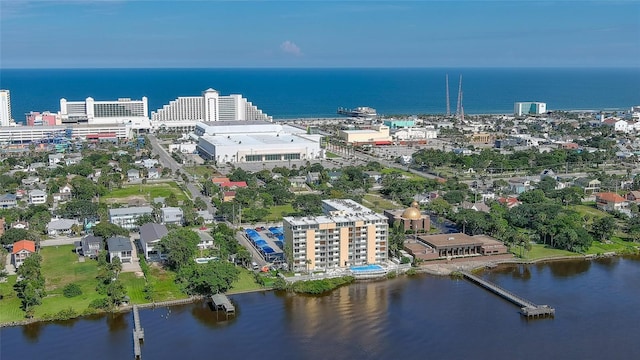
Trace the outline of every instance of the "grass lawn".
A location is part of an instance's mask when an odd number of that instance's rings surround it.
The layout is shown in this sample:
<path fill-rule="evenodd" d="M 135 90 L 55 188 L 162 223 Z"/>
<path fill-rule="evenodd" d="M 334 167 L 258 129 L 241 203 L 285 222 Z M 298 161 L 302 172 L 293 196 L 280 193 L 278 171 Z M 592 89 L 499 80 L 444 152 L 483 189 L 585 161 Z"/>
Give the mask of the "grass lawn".
<path fill-rule="evenodd" d="M 179 286 L 175 282 L 175 278 L 176 274 L 174 272 L 166 270 L 153 264 L 150 268 L 149 282 L 152 284 L 154 290 L 155 300 L 156 302 L 187 298 L 188 296 L 181 291 Z"/>
<path fill-rule="evenodd" d="M 125 186 L 122 188 L 113 190 L 107 195 L 101 198 L 101 201 L 106 202 L 116 202 L 120 199 L 126 200 L 131 197 L 146 197 L 150 196 L 152 199 L 156 197 L 168 197 L 171 193 L 175 194 L 178 200 L 187 200 L 187 197 L 183 191 L 175 182 L 169 182 L 165 183 L 144 184 Z"/>
<path fill-rule="evenodd" d="M 392 201 L 384 198 L 379 195 L 371 193 L 364 195 L 364 201 L 369 204 L 364 204 L 376 212 L 381 213 L 385 210 L 393 209 L 402 208 L 403 206 Z"/>
<path fill-rule="evenodd" d="M 603 243 L 599 241 L 594 241 L 591 246 L 587 251 L 586 254 L 602 254 L 608 252 L 620 252 L 631 251 L 640 244 L 637 243 L 625 241 L 619 237 L 613 236 L 610 240 L 611 243 Z"/>
<path fill-rule="evenodd" d="M 254 273 L 249 270 L 244 268 L 238 267 L 240 273 L 238 279 L 232 283 L 232 286 L 228 293 L 241 292 L 246 291 L 257 290 L 263 287 L 255 282 Z"/>
<path fill-rule="evenodd" d="M 83 263 L 78 262 L 78 257 L 73 251 L 74 245 L 63 245 L 65 246 L 47 247 L 41 248 L 40 253 L 43 259 L 42 266 L 42 273 L 45 278 L 45 286 L 47 295 L 43 300 L 41 305 L 35 308 L 35 317 L 41 317 L 45 314 L 54 314 L 71 307 L 77 312 L 80 313 L 86 309 L 92 300 L 103 297 L 95 291 L 97 283 L 96 277 L 98 273 L 97 261 L 88 259 Z M 81 295 L 71 298 L 67 298 L 63 296 L 63 290 L 64 286 L 71 283 L 75 283 L 79 285 L 82 291 Z"/>
<path fill-rule="evenodd" d="M 211 166 L 204 165 L 201 165 L 197 166 L 183 167 L 184 171 L 192 175 L 198 176 L 198 177 L 206 179 L 210 179 L 215 176 L 219 175 L 218 171 L 214 168 Z"/>
<path fill-rule="evenodd" d="M 13 288 L 17 278 L 17 275 L 13 275 L 8 277 L 6 282 L 0 284 L 0 294 L 3 298 L 0 301 L 0 323 L 12 322 L 17 321 L 24 320 L 25 313 L 20 309 L 21 303 L 20 299 L 17 296 Z"/>
<path fill-rule="evenodd" d="M 570 207 L 572 209 L 580 214 L 580 215 L 585 216 L 583 215 L 588 215 L 593 218 L 600 218 L 608 215 L 607 213 L 598 209 L 594 206 L 582 205 L 575 205 Z"/>
<path fill-rule="evenodd" d="M 523 259 L 530 260 L 535 260 L 543 258 L 559 257 L 568 256 L 581 256 L 581 254 L 575 253 L 570 251 L 551 248 L 545 245 L 541 244 L 532 244 L 532 249 L 524 254 Z M 520 247 L 512 247 L 512 251 L 517 255 L 521 254 L 520 253 Z"/>
<path fill-rule="evenodd" d="M 381 174 L 385 175 L 397 173 L 402 175 L 412 180 L 418 180 L 425 181 L 425 179 L 424 178 L 420 176 L 407 171 L 402 170 L 395 168 L 385 168 L 381 170 Z"/>
<path fill-rule="evenodd" d="M 340 158 L 340 156 L 334 153 L 330 152 L 327 151 L 325 155 L 327 159 L 328 158 L 330 159 L 335 158 Z"/>
<path fill-rule="evenodd" d="M 131 304 L 139 304 L 148 302 L 145 298 L 144 289 L 146 282 L 144 277 L 138 277 L 133 273 L 122 273 L 117 277 L 124 285 L 128 296 L 129 296 Z"/>
<path fill-rule="evenodd" d="M 269 222 L 273 222 L 282 220 L 283 215 L 282 214 L 283 212 L 287 213 L 291 213 L 294 212 L 293 206 L 290 204 L 286 204 L 284 205 L 275 205 L 269 208 L 269 214 L 266 216 L 265 221 Z"/>

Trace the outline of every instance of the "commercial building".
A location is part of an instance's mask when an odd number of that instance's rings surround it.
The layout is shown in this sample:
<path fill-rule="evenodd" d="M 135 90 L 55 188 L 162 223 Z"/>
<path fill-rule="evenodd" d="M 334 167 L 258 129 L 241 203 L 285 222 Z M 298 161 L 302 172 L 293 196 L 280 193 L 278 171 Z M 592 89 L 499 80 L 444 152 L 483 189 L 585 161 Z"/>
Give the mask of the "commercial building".
<path fill-rule="evenodd" d="M 0 127 L 10 126 L 12 122 L 11 104 L 10 97 L 10 90 L 0 90 Z"/>
<path fill-rule="evenodd" d="M 283 222 L 285 242 L 290 245 L 292 252 L 292 267 L 294 271 L 311 270 L 322 270 L 359 265 L 382 263 L 388 259 L 388 226 L 386 217 L 371 210 L 349 199 L 322 200 L 323 216 L 307 217 L 284 217 Z"/>
<path fill-rule="evenodd" d="M 345 130 L 340 130 L 338 134 L 339 138 L 350 144 L 358 145 L 363 144 L 388 145 L 392 144 L 392 139 L 390 135 L 390 131 L 389 126 L 383 125 L 377 125 L 369 129 Z"/>
<path fill-rule="evenodd" d="M 200 122 L 237 121 L 247 121 L 251 120 L 268 121 L 272 121 L 272 117 L 267 115 L 241 95 L 236 94 L 224 96 L 219 94 L 216 90 L 210 88 L 202 92 L 202 96 L 179 97 L 156 111 L 151 113 L 151 118 L 154 129 L 173 128 L 180 128 L 185 127 L 193 129 Z"/>
<path fill-rule="evenodd" d="M 115 101 L 97 101 L 90 97 L 82 101 L 68 101 L 64 98 L 60 100 L 60 105 L 59 120 L 61 125 L 81 124 L 102 125 L 128 124 L 134 129 L 150 129 L 151 126 L 148 115 L 148 105 L 146 96 L 139 100 L 132 100 L 129 98 L 121 98 Z"/>
<path fill-rule="evenodd" d="M 452 258 L 487 255 L 498 255 L 507 253 L 507 248 L 502 242 L 485 235 L 480 235 L 470 236 L 463 233 L 446 234 L 426 235 L 418 236 L 418 241 L 431 248 L 433 259 L 444 258 Z M 421 254 L 415 254 L 413 249 L 409 249 L 413 256 Z"/>
<path fill-rule="evenodd" d="M 147 206 L 141 207 L 116 208 L 109 210 L 109 214 L 110 222 L 126 229 L 133 229 L 138 227 L 136 224 L 137 219 L 145 215 L 152 215 L 153 209 Z"/>
<path fill-rule="evenodd" d="M 543 114 L 547 112 L 546 103 L 540 102 L 516 102 L 514 106 L 514 113 L 516 116 L 520 116 L 532 114 Z"/>
<path fill-rule="evenodd" d="M 320 147 L 320 135 L 309 135 L 303 130 L 284 125 L 260 121 L 221 121 L 210 123 L 198 123 L 195 130 L 194 136 L 198 138 L 197 150 L 199 155 L 205 159 L 213 160 L 218 163 L 277 162 L 292 160 L 308 160 L 324 158 L 324 152 Z"/>
<path fill-rule="evenodd" d="M 62 122 L 58 121 L 59 117 L 55 114 L 48 111 L 42 112 L 43 113 L 31 111 L 30 113 L 26 114 L 26 126 L 51 126 L 60 125 Z"/>

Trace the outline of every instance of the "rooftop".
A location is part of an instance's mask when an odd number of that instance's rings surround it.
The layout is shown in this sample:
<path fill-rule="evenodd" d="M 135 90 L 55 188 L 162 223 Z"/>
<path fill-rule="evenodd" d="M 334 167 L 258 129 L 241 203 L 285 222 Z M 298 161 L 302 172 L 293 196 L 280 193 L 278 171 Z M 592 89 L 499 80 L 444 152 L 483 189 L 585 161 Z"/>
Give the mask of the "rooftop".
<path fill-rule="evenodd" d="M 120 236 L 116 236 L 108 239 L 107 240 L 107 245 L 110 252 L 118 251 L 131 251 L 133 250 L 130 239 Z"/>
<path fill-rule="evenodd" d="M 35 243 L 34 241 L 26 240 L 22 240 L 15 242 L 13 245 L 13 249 L 12 253 L 15 254 L 23 250 L 26 250 L 33 253 L 35 252 Z"/>

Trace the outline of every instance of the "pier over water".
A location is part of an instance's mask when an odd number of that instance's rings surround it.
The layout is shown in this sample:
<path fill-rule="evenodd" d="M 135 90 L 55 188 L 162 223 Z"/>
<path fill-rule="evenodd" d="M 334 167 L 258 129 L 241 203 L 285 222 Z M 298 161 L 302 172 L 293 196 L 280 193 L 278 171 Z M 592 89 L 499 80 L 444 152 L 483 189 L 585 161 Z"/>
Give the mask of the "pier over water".
<path fill-rule="evenodd" d="M 465 271 L 460 272 L 465 278 L 478 285 L 500 296 L 521 308 L 521 314 L 529 318 L 552 317 L 555 315 L 555 309 L 550 307 L 547 305 L 538 305 L 506 290 L 493 283 L 492 283 Z"/>
<path fill-rule="evenodd" d="M 135 304 L 133 307 L 134 323 L 133 335 L 134 351 L 134 359 L 141 359 L 141 343 L 144 339 L 144 330 L 141 326 L 138 308 Z"/>

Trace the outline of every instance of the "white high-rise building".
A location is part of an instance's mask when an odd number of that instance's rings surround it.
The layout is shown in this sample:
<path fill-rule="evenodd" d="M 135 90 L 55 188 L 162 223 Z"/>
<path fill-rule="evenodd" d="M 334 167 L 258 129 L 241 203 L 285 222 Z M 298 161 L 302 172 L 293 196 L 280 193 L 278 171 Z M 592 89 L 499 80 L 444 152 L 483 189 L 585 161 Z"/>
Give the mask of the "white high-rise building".
<path fill-rule="evenodd" d="M 146 96 L 139 100 L 132 100 L 128 98 L 121 98 L 116 101 L 97 101 L 90 97 L 82 101 L 68 101 L 64 98 L 60 100 L 60 112 L 61 124 L 65 125 L 70 124 L 107 125 L 124 124 L 129 125 L 134 129 L 150 129 L 150 124 L 148 113 L 148 102 Z"/>
<path fill-rule="evenodd" d="M 539 114 L 543 114 L 547 112 L 546 103 L 540 102 L 516 102 L 514 106 L 514 113 L 516 116 L 520 116 L 532 114 L 532 115 Z"/>
<path fill-rule="evenodd" d="M 0 90 L 0 126 L 9 126 L 12 122 L 11 104 L 10 97 L 10 90 Z"/>
<path fill-rule="evenodd" d="M 240 121 L 249 121 L 253 120 L 264 121 L 272 121 L 272 117 L 265 114 L 263 112 L 241 95 L 236 94 L 228 95 L 220 95 L 218 91 L 210 88 L 203 92 L 201 96 L 183 97 L 179 97 L 156 111 L 151 113 L 151 120 L 154 128 L 167 127 L 178 127 L 182 124 L 190 124 L 194 127 L 196 122 Z"/>

